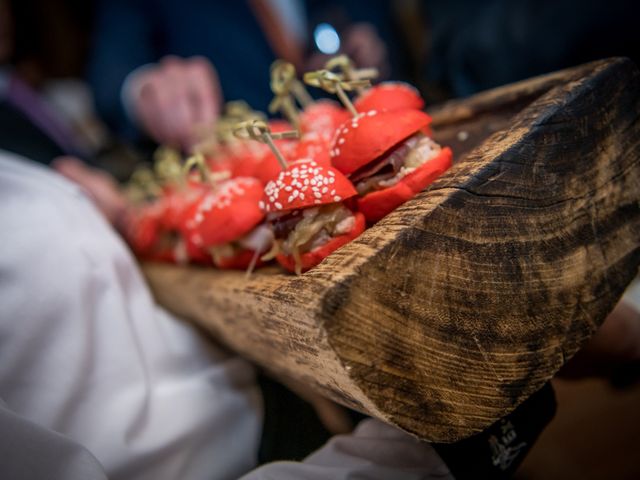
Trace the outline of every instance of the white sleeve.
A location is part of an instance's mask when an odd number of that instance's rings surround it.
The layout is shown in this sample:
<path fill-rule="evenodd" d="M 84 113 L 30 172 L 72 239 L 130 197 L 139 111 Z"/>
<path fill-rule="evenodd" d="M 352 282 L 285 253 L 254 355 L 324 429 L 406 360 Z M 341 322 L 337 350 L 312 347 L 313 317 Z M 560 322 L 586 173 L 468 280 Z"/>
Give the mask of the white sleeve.
<path fill-rule="evenodd" d="M 373 419 L 362 421 L 352 434 L 335 436 L 324 446 L 301 462 L 277 462 L 265 465 L 244 476 L 241 480 L 345 480 L 350 479 L 371 480 L 400 480 L 454 479 L 443 461 L 429 444 L 422 442 L 395 428 Z"/>
<path fill-rule="evenodd" d="M 1 479 L 10 480 L 45 479 L 52 480 L 108 480 L 102 467 L 94 456 L 84 448 L 64 436 L 44 428 L 9 411 L 0 399 L 0 458 L 2 462 L 0 468 Z"/>
<path fill-rule="evenodd" d="M 11 412 L 42 427 L 64 435 L 87 449 L 98 459 L 111 479 L 235 479 L 255 466 L 261 426 L 261 398 L 250 364 L 213 346 L 186 323 L 176 319 L 155 304 L 131 254 L 85 195 L 75 186 L 49 170 L 0 152 L 0 336 L 0 397 Z"/>

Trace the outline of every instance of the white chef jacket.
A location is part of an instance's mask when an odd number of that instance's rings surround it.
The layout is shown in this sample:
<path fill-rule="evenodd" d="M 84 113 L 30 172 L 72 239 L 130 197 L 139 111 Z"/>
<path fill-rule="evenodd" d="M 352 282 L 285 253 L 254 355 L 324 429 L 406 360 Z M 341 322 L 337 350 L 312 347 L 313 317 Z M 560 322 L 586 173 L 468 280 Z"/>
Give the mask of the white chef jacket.
<path fill-rule="evenodd" d="M 352 434 L 335 436 L 323 447 L 309 456 L 302 462 L 277 462 L 263 466 L 245 476 L 240 480 L 453 480 L 453 477 L 442 460 L 429 444 L 422 442 L 395 428 L 373 419 L 369 419 L 360 423 Z"/>
<path fill-rule="evenodd" d="M 156 306 L 130 252 L 80 189 L 50 170 L 0 150 L 0 416 L 0 479 L 24 479 L 70 480 L 137 479 L 235 479 L 255 467 L 262 417 L 260 396 L 251 366 L 244 361 L 212 346 L 192 328 Z M 242 479 L 406 479 L 453 478 L 432 447 L 380 422 L 367 419 L 352 435 L 338 436 L 302 463 L 284 462 L 269 464 L 249 473 Z"/>
<path fill-rule="evenodd" d="M 4 410 L 84 446 L 98 460 L 111 479 L 235 479 L 255 466 L 262 423 L 261 398 L 252 367 L 239 357 L 226 354 L 201 337 L 189 324 L 177 320 L 155 304 L 129 250 L 79 188 L 49 169 L 8 154 L 0 154 L 0 398 L 4 403 Z M 0 453 L 0 479 L 23 478 L 1 470 L 11 463 Z M 0 423 L 1 442 L 11 442 L 5 422 Z M 33 448 L 27 440 L 24 449 Z"/>

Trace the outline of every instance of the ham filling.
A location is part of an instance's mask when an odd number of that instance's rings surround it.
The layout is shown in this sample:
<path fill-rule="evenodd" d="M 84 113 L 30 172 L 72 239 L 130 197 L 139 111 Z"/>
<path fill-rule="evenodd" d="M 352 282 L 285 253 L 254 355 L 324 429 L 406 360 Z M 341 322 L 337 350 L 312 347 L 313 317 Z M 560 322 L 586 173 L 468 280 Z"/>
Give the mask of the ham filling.
<path fill-rule="evenodd" d="M 361 196 L 379 190 L 393 186 L 406 176 L 428 161 L 438 156 L 441 150 L 441 146 L 420 132 L 407 139 L 379 158 L 361 168 L 349 176 Z"/>

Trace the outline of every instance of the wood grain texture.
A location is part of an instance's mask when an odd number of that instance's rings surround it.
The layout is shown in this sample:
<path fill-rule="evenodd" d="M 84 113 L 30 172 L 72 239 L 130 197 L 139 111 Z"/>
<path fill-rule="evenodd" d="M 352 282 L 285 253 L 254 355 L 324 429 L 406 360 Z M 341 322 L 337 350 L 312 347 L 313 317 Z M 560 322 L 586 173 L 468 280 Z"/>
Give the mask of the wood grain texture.
<path fill-rule="evenodd" d="M 146 264 L 145 272 L 160 303 L 210 330 L 227 345 L 278 374 L 303 381 L 336 401 L 384 420 L 427 440 L 456 441 L 480 430 L 505 415 L 545 383 L 580 348 L 606 316 L 636 272 L 640 261 L 640 73 L 629 60 L 610 59 L 518 83 L 433 109 L 436 139 L 453 146 L 458 163 L 432 186 L 301 277 L 286 275 L 274 267 L 259 271 L 247 282 L 242 273 Z"/>

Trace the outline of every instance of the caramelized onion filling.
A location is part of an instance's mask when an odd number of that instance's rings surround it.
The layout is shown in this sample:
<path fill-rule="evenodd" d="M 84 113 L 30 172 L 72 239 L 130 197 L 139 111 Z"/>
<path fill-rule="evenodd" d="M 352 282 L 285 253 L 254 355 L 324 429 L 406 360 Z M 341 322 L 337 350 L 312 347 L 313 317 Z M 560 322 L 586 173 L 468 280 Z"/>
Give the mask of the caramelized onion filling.
<path fill-rule="evenodd" d="M 280 253 L 293 256 L 296 266 L 296 271 L 300 271 L 302 267 L 301 260 L 301 255 L 321 247 L 333 238 L 347 233 L 352 230 L 355 224 L 355 218 L 352 212 L 341 203 L 334 203 L 326 205 L 290 212 L 283 215 L 274 214 L 269 219 L 276 237 L 271 251 L 261 258 L 266 261 L 272 259 Z"/>

